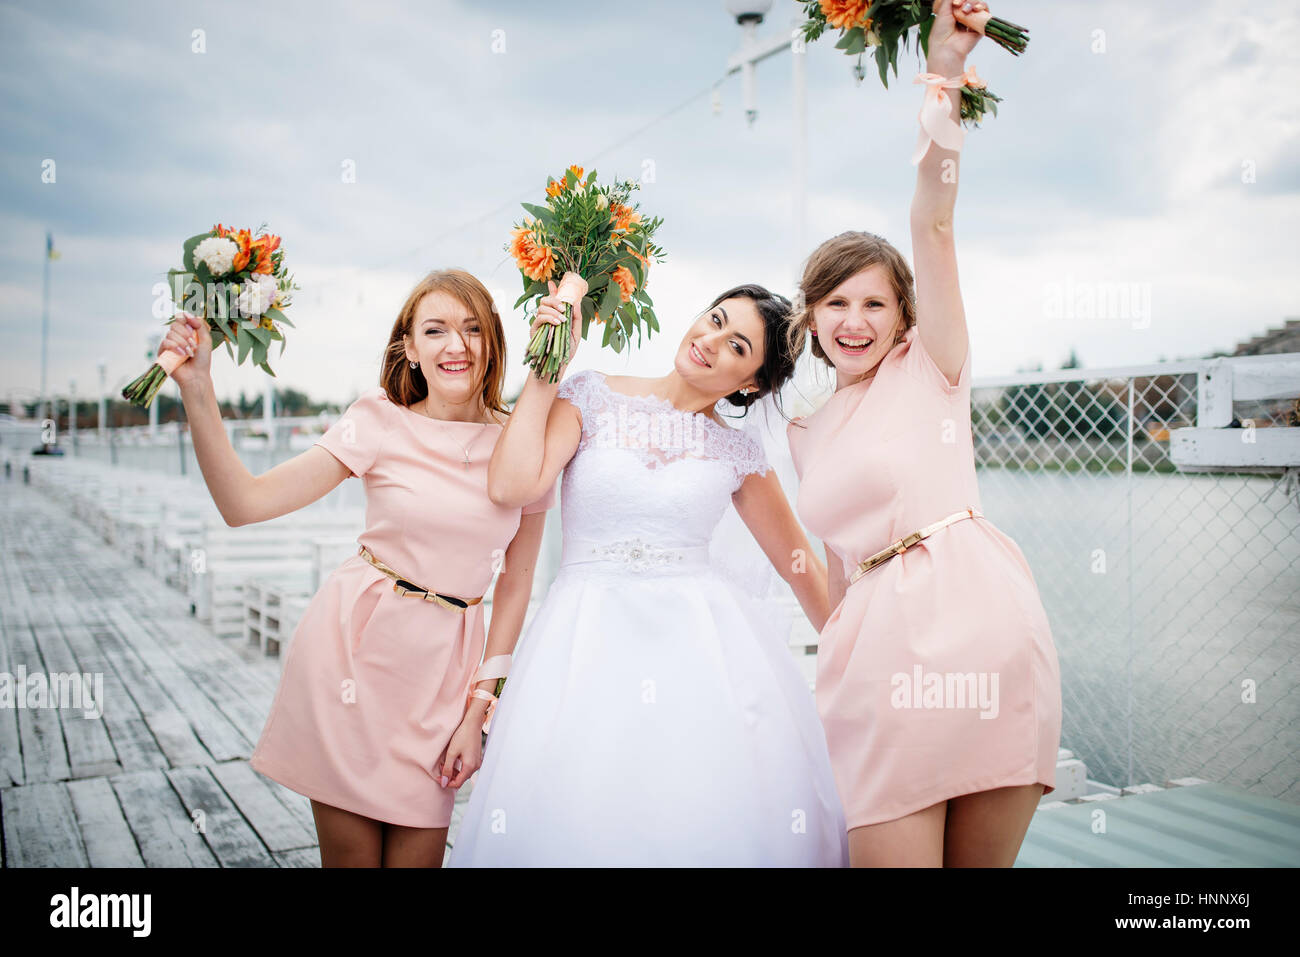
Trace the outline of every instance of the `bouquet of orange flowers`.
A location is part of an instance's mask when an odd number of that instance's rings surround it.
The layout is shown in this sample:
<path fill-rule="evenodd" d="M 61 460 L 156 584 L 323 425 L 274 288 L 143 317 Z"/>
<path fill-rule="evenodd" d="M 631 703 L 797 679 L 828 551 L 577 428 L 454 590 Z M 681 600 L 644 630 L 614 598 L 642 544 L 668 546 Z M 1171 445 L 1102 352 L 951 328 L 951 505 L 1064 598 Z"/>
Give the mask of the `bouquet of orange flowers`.
<path fill-rule="evenodd" d="M 811 42 L 819 38 L 828 27 L 837 28 L 841 35 L 836 47 L 858 58 L 855 70 L 859 80 L 865 77 L 862 59 L 868 49 L 872 48 L 882 83 L 888 87 L 888 70 L 892 65 L 896 78 L 899 46 L 907 49 L 913 28 L 916 32 L 917 50 L 928 55 L 928 39 L 935 19 L 930 0 L 799 0 L 804 6 L 807 19 L 802 25 L 804 40 Z M 953 0 L 954 14 L 958 22 L 984 35 L 1015 55 L 1022 53 L 1028 44 L 1028 29 L 991 15 L 987 10 L 966 13 L 960 8 L 964 0 Z M 997 114 L 996 103 L 1002 99 L 992 93 L 971 68 L 966 72 L 966 82 L 961 91 L 960 115 L 963 123 L 978 125 L 987 113 Z"/>
<path fill-rule="evenodd" d="M 558 297 L 566 303 L 566 313 L 571 324 L 578 308 L 582 323 L 581 336 L 585 339 L 592 321 L 604 326 L 602 343 L 619 353 L 635 332 L 639 345 L 643 328 L 647 337 L 659 328 L 646 287 L 651 260 L 663 261 L 663 249 L 651 240 L 663 221 L 658 218 L 645 219 L 630 196 L 639 187 L 629 180 L 598 185 L 594 169 L 584 180 L 582 167 L 570 166 L 560 179 L 548 178 L 546 205 L 522 204 L 531 217 L 515 227 L 507 248 L 521 271 L 524 291 L 515 308 L 533 299 L 533 312 L 541 298 L 549 294 L 548 280 L 560 276 Z M 554 383 L 570 355 L 570 325 L 556 326 L 546 323 L 539 328 L 530 341 L 524 360 L 542 380 Z"/>
<path fill-rule="evenodd" d="M 279 340 L 283 354 L 285 340 L 280 326 L 293 326 L 281 310 L 289 304 L 291 292 L 298 288 L 284 266 L 279 237 L 265 232 L 264 224 L 255 237 L 248 229 L 233 230 L 218 224 L 211 231 L 188 238 L 183 245 L 182 268 L 168 270 L 168 285 L 174 305 L 207 321 L 214 348 L 224 341 L 228 353 L 241 365 L 250 354 L 255 364 L 274 377 L 266 358 L 271 342 Z M 122 396 L 134 404 L 148 407 L 166 378 L 187 358 L 168 350 L 144 373 L 123 389 Z"/>

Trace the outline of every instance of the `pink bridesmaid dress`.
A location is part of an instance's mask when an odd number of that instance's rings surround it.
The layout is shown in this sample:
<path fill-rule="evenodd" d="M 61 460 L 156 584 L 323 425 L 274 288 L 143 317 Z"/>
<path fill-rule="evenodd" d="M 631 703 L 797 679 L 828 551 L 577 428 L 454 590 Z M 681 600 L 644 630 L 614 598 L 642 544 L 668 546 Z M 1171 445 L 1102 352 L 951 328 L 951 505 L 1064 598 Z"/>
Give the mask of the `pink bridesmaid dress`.
<path fill-rule="evenodd" d="M 1048 621 L 1031 572 L 1018 546 L 987 519 L 976 516 L 949 525 L 850 583 L 819 638 L 816 697 L 849 829 L 894 820 L 958 795 L 1038 782 L 1053 791 L 1061 721 L 1059 666 Z M 786 429 L 800 483 L 796 506 L 804 525 L 842 561 L 846 582 L 861 561 L 916 530 L 969 507 L 980 509 L 970 422 L 969 349 L 956 386 L 949 383 L 912 329 L 882 360 L 874 377 L 837 391 L 817 412 Z"/>
<path fill-rule="evenodd" d="M 289 645 L 278 690 L 250 764 L 255 770 L 314 800 L 395 825 L 436 829 L 449 826 L 455 792 L 440 786 L 438 760 L 464 715 L 467 694 L 486 645 L 482 604 L 471 605 L 464 614 L 412 595 L 397 595 L 393 581 L 357 553 L 332 572 L 309 603 Z M 523 509 L 493 505 L 486 492 L 487 465 L 502 425 L 434 420 L 390 400 L 378 386 L 363 393 L 317 442 L 365 482 L 365 529 L 358 539 L 377 559 L 419 587 L 468 600 L 485 594 L 524 514 L 546 510 L 555 503 L 555 487 Z M 466 447 L 472 464 L 464 466 Z"/>

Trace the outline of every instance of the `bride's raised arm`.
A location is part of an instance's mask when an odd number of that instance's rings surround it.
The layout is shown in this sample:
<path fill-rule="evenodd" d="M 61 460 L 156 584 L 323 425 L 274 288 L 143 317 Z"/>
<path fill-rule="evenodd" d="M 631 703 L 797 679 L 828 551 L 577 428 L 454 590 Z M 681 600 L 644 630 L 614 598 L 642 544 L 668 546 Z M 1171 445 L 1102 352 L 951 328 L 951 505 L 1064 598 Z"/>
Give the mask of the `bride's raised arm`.
<path fill-rule="evenodd" d="M 932 142 L 918 166 L 916 187 L 910 213 L 916 293 L 917 334 L 926 350 L 951 383 L 955 385 L 967 354 L 968 338 L 964 309 L 959 288 L 953 221 L 957 193 L 960 153 Z M 933 7 L 936 17 L 929 39 L 926 72 L 947 78 L 960 77 L 966 70 L 966 58 L 981 36 L 956 23 L 952 0 L 935 0 Z M 951 123 L 960 124 L 960 88 L 947 91 Z M 984 3 L 966 3 L 963 7 L 974 10 L 986 9 Z"/>

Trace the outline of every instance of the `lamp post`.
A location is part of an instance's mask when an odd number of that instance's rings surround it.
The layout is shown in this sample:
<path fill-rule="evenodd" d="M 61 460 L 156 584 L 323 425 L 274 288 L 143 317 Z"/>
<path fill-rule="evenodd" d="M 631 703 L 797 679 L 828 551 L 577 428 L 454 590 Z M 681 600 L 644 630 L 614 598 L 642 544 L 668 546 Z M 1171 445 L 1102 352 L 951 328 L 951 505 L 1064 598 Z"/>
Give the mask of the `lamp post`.
<path fill-rule="evenodd" d="M 106 437 L 106 411 L 107 397 L 106 360 L 100 359 L 98 363 L 98 367 L 100 386 L 100 393 L 98 407 L 98 435 L 101 445 Z"/>
<path fill-rule="evenodd" d="M 789 50 L 792 57 L 792 94 L 793 108 L 791 144 L 792 148 L 791 191 L 791 260 L 793 273 L 797 278 L 805 247 L 807 152 L 806 91 L 805 43 L 798 28 L 792 25 L 790 29 L 762 40 L 757 37 L 757 28 L 772 7 L 772 0 L 724 0 L 724 7 L 740 26 L 742 31 L 741 49 L 728 59 L 727 74 L 741 73 L 743 104 L 747 121 L 751 126 L 757 117 L 755 68 L 757 63 L 785 50 Z"/>

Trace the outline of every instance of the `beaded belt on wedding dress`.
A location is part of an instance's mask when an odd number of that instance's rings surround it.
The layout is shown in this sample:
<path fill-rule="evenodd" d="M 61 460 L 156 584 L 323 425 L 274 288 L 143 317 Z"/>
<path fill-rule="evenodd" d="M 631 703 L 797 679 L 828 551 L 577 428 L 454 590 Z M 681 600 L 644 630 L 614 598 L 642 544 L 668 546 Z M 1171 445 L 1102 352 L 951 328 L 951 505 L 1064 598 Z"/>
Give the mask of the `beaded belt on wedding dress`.
<path fill-rule="evenodd" d="M 623 563 L 632 570 L 639 571 L 707 563 L 709 550 L 708 545 L 688 546 L 662 546 L 635 538 L 610 542 L 584 539 L 570 538 L 563 542 L 562 564 L 573 564 L 587 562 L 606 562 Z"/>
<path fill-rule="evenodd" d="M 849 581 L 850 585 L 854 584 L 868 572 L 911 547 L 935 532 L 957 521 L 969 518 L 982 517 L 981 510 L 969 507 L 922 528 L 895 542 L 861 562 L 852 575 Z"/>

